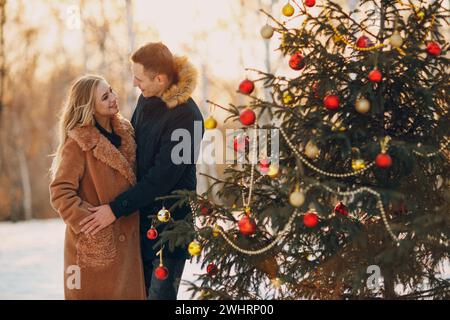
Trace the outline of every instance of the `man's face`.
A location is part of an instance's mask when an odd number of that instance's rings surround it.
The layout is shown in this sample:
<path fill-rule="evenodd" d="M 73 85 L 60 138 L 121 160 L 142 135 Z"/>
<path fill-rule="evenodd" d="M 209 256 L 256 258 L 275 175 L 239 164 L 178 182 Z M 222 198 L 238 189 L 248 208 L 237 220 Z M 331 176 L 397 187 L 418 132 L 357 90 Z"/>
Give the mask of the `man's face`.
<path fill-rule="evenodd" d="M 141 90 L 142 93 L 145 98 L 156 96 L 160 96 L 164 90 L 164 86 L 159 76 L 155 75 L 156 76 L 150 76 L 149 72 L 145 72 L 144 65 L 137 63 L 132 63 L 133 81 L 133 85 Z"/>

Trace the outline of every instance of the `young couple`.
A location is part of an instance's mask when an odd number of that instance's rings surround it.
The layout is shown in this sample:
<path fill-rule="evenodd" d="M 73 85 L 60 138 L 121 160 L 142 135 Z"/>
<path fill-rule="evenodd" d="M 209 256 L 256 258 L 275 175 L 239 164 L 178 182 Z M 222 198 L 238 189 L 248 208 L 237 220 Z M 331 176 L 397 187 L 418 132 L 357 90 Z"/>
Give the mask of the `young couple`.
<path fill-rule="evenodd" d="M 156 214 L 163 206 L 170 207 L 173 201 L 160 202 L 154 199 L 180 189 L 196 190 L 196 162 L 200 146 L 194 143 L 194 123 L 199 122 L 204 134 L 203 119 L 198 107 L 191 97 L 196 84 L 196 71 L 186 58 L 174 56 L 163 43 L 147 43 L 132 54 L 133 84 L 142 91 L 130 123 L 119 114 L 117 95 L 105 79 L 99 76 L 89 75 L 81 77 L 72 85 L 59 125 L 60 142 L 52 164 L 50 190 L 51 204 L 66 224 L 64 259 L 65 271 L 65 299 L 176 299 L 181 277 L 188 254 L 185 248 L 178 247 L 173 251 L 164 248 L 164 265 L 169 271 L 168 279 L 160 280 L 155 277 L 154 271 L 159 265 L 158 249 L 152 249 L 158 239 L 149 240 L 146 235 L 153 222 L 147 216 Z M 172 132 L 178 129 L 188 130 L 191 136 L 191 163 L 175 164 L 171 157 L 173 147 L 179 142 L 171 140 Z M 75 266 L 79 268 L 79 286 L 73 287 L 67 285 L 70 275 L 67 270 Z M 183 219 L 189 211 L 188 205 L 170 212 L 174 220 Z M 161 224 L 157 227 L 160 234 L 165 225 Z"/>

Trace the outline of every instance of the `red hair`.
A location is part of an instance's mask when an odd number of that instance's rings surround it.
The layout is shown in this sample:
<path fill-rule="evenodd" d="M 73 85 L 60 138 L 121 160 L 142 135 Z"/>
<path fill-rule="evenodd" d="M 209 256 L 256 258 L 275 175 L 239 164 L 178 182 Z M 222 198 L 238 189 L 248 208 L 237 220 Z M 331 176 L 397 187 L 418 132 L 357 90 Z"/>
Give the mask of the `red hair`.
<path fill-rule="evenodd" d="M 166 75 L 168 79 L 170 84 L 177 82 L 177 74 L 175 68 L 173 56 L 169 49 L 163 43 L 159 42 L 151 42 L 153 43 L 148 43 L 142 46 L 138 49 L 132 54 L 131 59 L 134 63 L 142 64 L 145 70 L 145 71 L 151 75 L 162 74 Z"/>

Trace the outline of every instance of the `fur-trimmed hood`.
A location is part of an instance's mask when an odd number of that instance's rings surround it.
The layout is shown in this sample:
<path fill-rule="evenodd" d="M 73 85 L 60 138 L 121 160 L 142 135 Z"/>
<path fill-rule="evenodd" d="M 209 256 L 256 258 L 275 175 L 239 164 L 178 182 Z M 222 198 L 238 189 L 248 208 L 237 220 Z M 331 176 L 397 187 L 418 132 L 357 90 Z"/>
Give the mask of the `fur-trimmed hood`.
<path fill-rule="evenodd" d="M 122 141 L 121 145 L 118 150 L 105 136 L 104 137 L 96 127 L 92 126 L 88 126 L 76 127 L 68 132 L 68 136 L 76 141 L 80 148 L 85 152 L 92 149 L 94 157 L 117 171 L 125 177 L 131 185 L 136 184 L 135 166 L 136 160 L 136 144 L 134 138 L 134 131 L 129 121 L 117 114 L 111 118 L 111 125 L 115 133 L 121 137 Z"/>
<path fill-rule="evenodd" d="M 163 94 L 161 98 L 166 104 L 169 108 L 173 108 L 180 104 L 184 103 L 190 98 L 192 94 L 195 89 L 197 82 L 197 71 L 193 65 L 188 61 L 187 57 L 181 56 L 175 56 L 174 59 L 175 68 L 177 72 L 178 77 L 178 81 L 170 86 Z"/>

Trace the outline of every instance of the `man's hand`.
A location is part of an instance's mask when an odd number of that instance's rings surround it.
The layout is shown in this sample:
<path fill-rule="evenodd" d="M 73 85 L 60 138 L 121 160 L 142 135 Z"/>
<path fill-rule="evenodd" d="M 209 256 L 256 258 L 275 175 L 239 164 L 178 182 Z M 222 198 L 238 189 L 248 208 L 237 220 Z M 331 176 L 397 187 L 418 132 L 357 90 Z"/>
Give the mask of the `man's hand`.
<path fill-rule="evenodd" d="M 87 217 L 80 222 L 81 227 L 82 226 L 81 232 L 83 232 L 86 234 L 90 234 L 94 235 L 114 222 L 116 218 L 109 205 L 102 205 L 97 207 L 88 208 L 93 214 Z"/>

